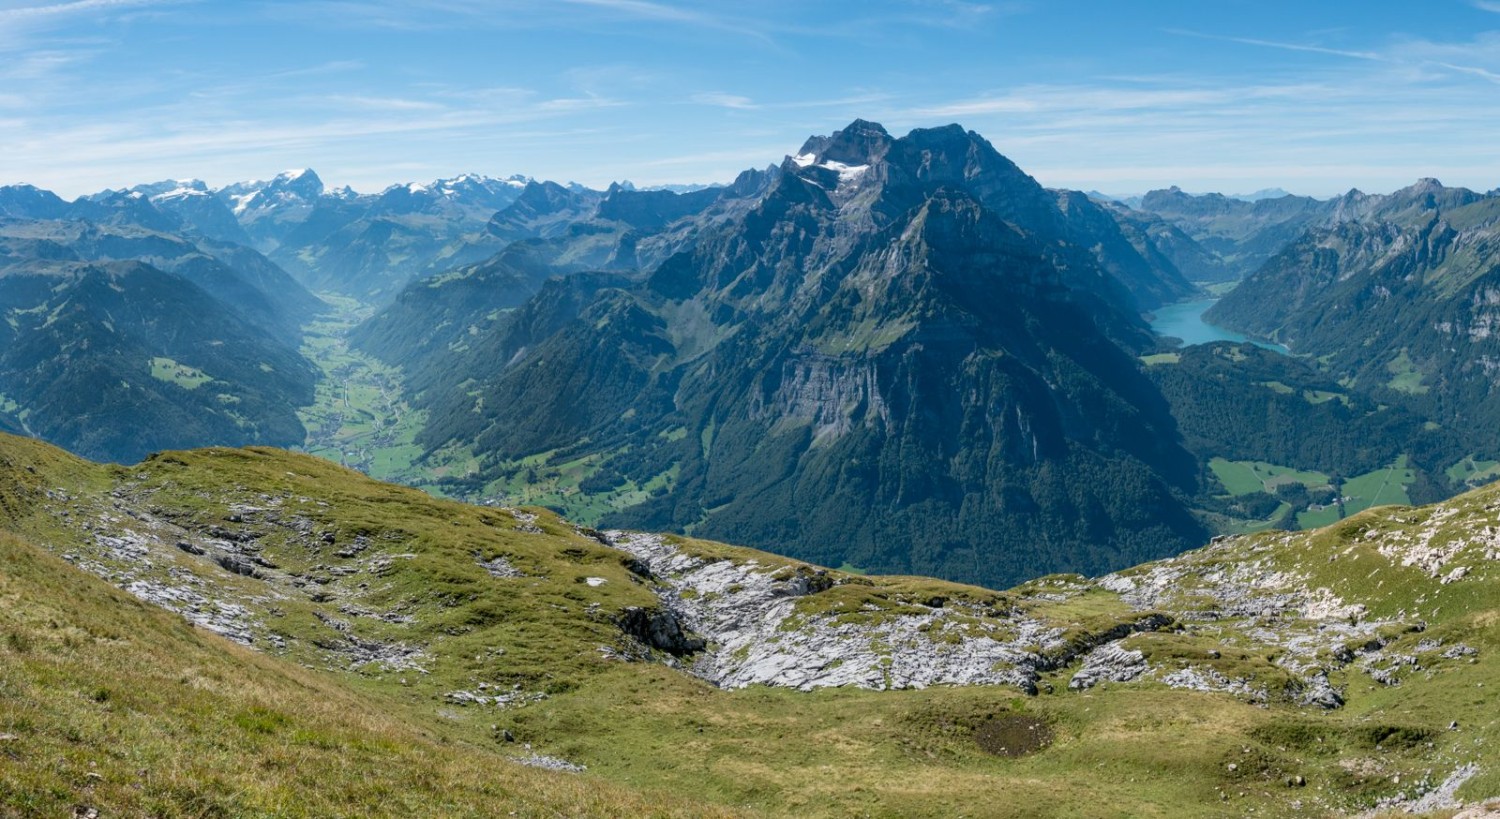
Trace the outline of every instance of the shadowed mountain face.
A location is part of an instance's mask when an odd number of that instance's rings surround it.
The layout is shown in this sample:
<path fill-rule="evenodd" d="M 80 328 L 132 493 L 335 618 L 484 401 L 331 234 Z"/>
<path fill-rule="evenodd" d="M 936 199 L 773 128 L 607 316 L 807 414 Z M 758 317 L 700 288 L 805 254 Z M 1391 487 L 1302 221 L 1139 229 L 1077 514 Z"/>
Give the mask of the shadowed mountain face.
<path fill-rule="evenodd" d="M 46 439 L 91 457 L 130 462 L 164 447 L 229 442 L 298 445 L 306 438 L 295 409 L 312 401 L 315 372 L 297 351 L 302 324 L 327 307 L 266 257 L 246 247 L 206 237 L 175 212 L 157 206 L 147 192 L 109 193 L 67 204 L 35 189 L 0 188 L 6 215 L 0 218 L 0 393 L 0 427 Z"/>
<path fill-rule="evenodd" d="M 139 262 L 51 262 L 11 266 L 0 271 L 0 310 L 11 320 L 0 328 L 0 388 L 24 431 L 94 458 L 133 463 L 152 451 L 181 444 L 228 441 L 297 445 L 306 437 L 294 408 L 312 401 L 314 372 L 291 345 L 280 342 L 189 280 Z"/>
<path fill-rule="evenodd" d="M 1044 190 L 977 135 L 954 126 L 893 138 L 874 123 L 856 122 L 831 136 L 810 139 L 761 192 L 698 228 L 691 244 L 633 282 L 628 276 L 569 278 L 545 285 L 531 301 L 419 360 L 421 371 L 441 373 L 426 384 L 427 446 L 468 445 L 486 458 L 481 483 L 513 474 L 521 457 L 552 451 L 551 462 L 586 458 L 591 489 L 607 493 L 628 485 L 664 487 L 607 516 L 608 521 L 713 534 L 835 564 L 845 561 L 883 571 L 920 571 L 996 583 L 1059 569 L 1095 570 L 1181 549 L 1203 534 L 1177 498 L 1193 488 L 1195 465 L 1180 445 L 1165 403 L 1132 360 L 1153 342 L 1136 311 L 1143 298 L 1187 287 L 1173 268 L 1159 278 L 1104 209 Z M 391 354 L 373 323 L 364 337 L 368 348 Z M 442 277 L 414 288 L 442 289 Z"/>
<path fill-rule="evenodd" d="M 290 343 L 298 337 L 301 325 L 326 306 L 265 256 L 243 246 L 201 237 L 196 238 L 121 221 L 103 224 L 77 220 L 11 220 L 0 220 L 0 262 L 8 266 L 24 265 L 34 259 L 101 262 L 138 260 L 184 277 L 220 300 L 225 307 Z M 159 213 L 148 222 L 160 222 L 166 217 Z"/>
<path fill-rule="evenodd" d="M 1318 357 L 1334 375 L 1382 400 L 1417 407 L 1444 424 L 1474 437 L 1474 443 L 1492 451 L 1500 445 L 1488 419 L 1500 416 L 1500 392 L 1495 388 L 1500 349 L 1500 199 L 1426 180 L 1387 196 L 1343 197 L 1347 219 L 1330 227 L 1311 231 L 1289 246 L 1209 312 L 1209 317 L 1223 325 L 1286 343 L 1295 352 Z"/>

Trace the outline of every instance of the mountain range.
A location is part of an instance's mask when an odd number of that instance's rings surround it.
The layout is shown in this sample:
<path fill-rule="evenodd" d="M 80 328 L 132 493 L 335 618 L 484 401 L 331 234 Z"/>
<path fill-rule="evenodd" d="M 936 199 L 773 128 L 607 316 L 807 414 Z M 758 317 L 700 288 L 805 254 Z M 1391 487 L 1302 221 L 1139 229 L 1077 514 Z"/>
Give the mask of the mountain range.
<path fill-rule="evenodd" d="M 1312 526 L 1379 501 L 1439 500 L 1490 475 L 1500 443 L 1477 419 L 1492 413 L 1486 353 L 1489 197 L 1428 182 L 1385 196 L 1352 192 L 1336 199 L 1149 192 L 1135 207 L 1039 185 L 978 135 L 953 125 L 895 137 L 876 124 L 858 120 L 724 186 L 645 190 L 466 175 L 369 194 L 329 188 L 310 170 L 214 189 L 196 180 L 146 184 L 67 201 L 25 185 L 0 189 L 8 340 L 0 378 L 0 429 L 42 436 L 93 457 L 129 462 L 166 446 L 359 440 L 352 461 L 461 498 L 543 502 L 587 522 L 708 534 L 835 565 L 1007 584 L 1053 570 L 1097 572 L 1174 553 L 1215 533 L 1269 525 Z M 1179 351 L 1151 332 L 1144 318 L 1217 282 L 1248 279 L 1207 314 L 1212 321 L 1292 346 L 1293 357 L 1225 343 Z M 1367 332 L 1357 351 L 1340 339 Z"/>

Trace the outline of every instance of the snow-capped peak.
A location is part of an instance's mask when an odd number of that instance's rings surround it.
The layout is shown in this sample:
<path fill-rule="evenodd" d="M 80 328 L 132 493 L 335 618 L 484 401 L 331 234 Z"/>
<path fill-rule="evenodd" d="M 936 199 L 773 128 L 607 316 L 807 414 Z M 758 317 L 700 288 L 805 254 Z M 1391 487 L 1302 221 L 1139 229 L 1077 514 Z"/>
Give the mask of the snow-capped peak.
<path fill-rule="evenodd" d="M 156 202 L 184 198 L 194 196 L 205 196 L 210 195 L 207 185 L 203 181 L 196 179 L 180 180 L 170 180 L 174 187 L 168 188 L 165 182 L 157 186 L 157 192 L 143 191 L 149 194 L 152 201 Z"/>
<path fill-rule="evenodd" d="M 837 174 L 839 187 L 850 184 L 858 181 L 870 167 L 868 163 L 854 165 L 830 159 L 822 158 L 817 152 L 809 151 L 791 157 L 791 162 L 799 168 L 818 168 L 832 171 Z"/>
<path fill-rule="evenodd" d="M 282 172 L 268 182 L 259 180 L 234 184 L 218 190 L 219 195 L 228 200 L 234 213 L 238 216 L 249 210 L 262 208 L 271 205 L 291 205 L 306 206 L 311 204 L 324 194 L 324 188 L 321 179 L 309 168 Z"/>

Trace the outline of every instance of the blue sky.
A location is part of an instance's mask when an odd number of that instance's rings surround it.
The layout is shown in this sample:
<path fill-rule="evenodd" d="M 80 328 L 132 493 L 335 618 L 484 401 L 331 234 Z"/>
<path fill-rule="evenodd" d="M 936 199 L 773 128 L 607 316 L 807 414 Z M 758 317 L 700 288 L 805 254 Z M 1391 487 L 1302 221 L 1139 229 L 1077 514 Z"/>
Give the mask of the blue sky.
<path fill-rule="evenodd" d="M 812 133 L 826 133 L 859 116 L 881 122 L 894 132 L 955 122 L 980 132 L 1046 185 L 1124 193 L 1177 184 L 1189 190 L 1244 192 L 1274 186 L 1321 196 L 1349 189 L 1386 192 L 1425 175 L 1486 191 L 1500 185 L 1500 0 L 1096 2 L 1092 0 L 740 0 L 409 0 L 0 0 L 0 183 L 31 182 L 69 196 L 161 178 L 198 177 L 216 185 L 310 165 L 330 184 L 365 190 L 467 172 L 527 175 L 599 185 L 626 177 L 640 184 L 726 181 L 742 168 L 776 163 Z"/>

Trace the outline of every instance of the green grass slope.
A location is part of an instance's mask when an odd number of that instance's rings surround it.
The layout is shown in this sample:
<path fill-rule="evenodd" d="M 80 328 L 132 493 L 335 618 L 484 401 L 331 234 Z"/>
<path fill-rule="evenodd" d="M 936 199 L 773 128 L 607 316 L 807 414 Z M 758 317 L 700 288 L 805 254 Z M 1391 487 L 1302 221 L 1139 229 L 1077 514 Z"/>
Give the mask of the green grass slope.
<path fill-rule="evenodd" d="M 643 795 L 598 780 L 522 767 L 489 748 L 412 719 L 401 704 L 369 691 L 355 691 L 331 677 L 229 643 L 121 591 L 12 535 L 0 534 L 0 813 L 15 816 L 80 816 L 91 808 L 106 816 L 538 816 L 707 815 L 719 811 L 659 794 Z"/>
<path fill-rule="evenodd" d="M 264 449 L 167 452 L 133 467 L 100 467 L 24 439 L 0 436 L 0 662 L 5 696 L 0 697 L 0 805 L 11 812 L 49 816 L 86 804 L 116 815 L 528 815 L 708 813 L 715 809 L 815 816 L 1322 816 L 1358 813 L 1382 805 L 1444 811 L 1444 783 L 1467 803 L 1500 795 L 1495 651 L 1500 650 L 1500 490 L 1482 489 L 1435 508 L 1376 507 L 1319 532 L 1253 534 L 1098 580 L 1054 575 L 1002 592 L 920 578 L 868 577 L 828 571 L 819 590 L 789 600 L 788 635 L 824 617 L 846 633 L 948 614 L 938 641 L 968 647 L 971 633 L 1035 632 L 1042 663 L 1035 696 L 1004 685 L 934 686 L 919 690 L 719 688 L 685 671 L 693 661 L 648 649 L 618 625 L 626 610 L 694 602 L 679 576 L 653 564 L 650 578 L 630 556 L 547 512 L 466 506 L 375 481 L 311 457 Z M 716 571 L 816 572 L 798 561 L 701 541 L 670 538 L 675 553 Z M 1139 656 L 1138 671 L 1082 686 L 1109 650 Z M 512 760 L 540 754 L 588 767 L 573 775 L 519 768 Z M 250 647 L 234 645 L 108 587 L 125 588 Z M 1343 700 L 1339 709 L 1302 704 L 1318 678 Z M 1153 615 L 1159 630 L 1119 628 Z"/>

